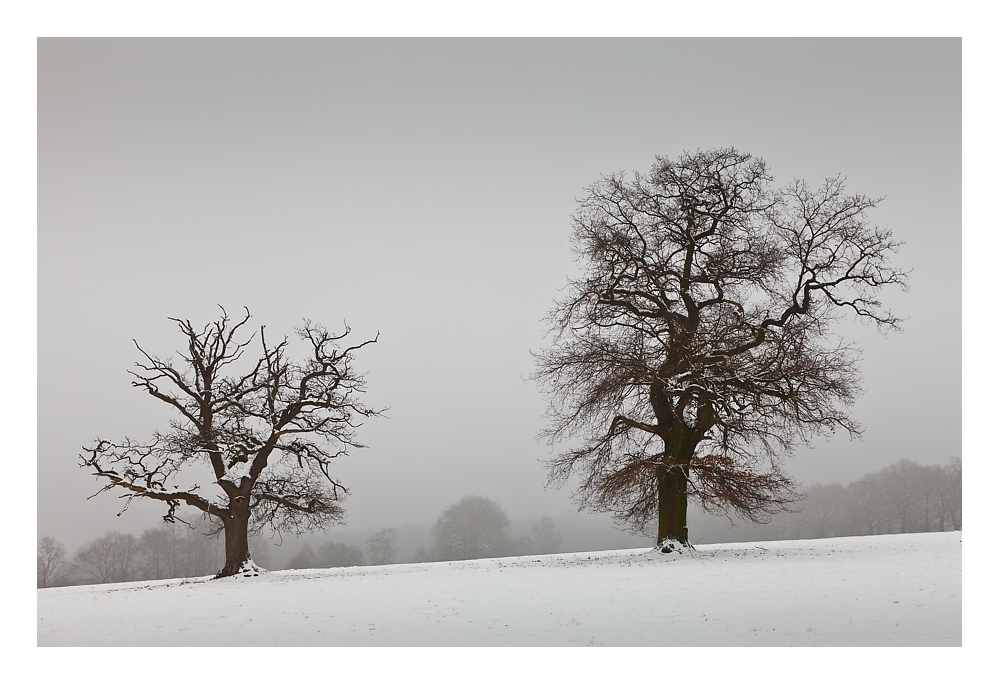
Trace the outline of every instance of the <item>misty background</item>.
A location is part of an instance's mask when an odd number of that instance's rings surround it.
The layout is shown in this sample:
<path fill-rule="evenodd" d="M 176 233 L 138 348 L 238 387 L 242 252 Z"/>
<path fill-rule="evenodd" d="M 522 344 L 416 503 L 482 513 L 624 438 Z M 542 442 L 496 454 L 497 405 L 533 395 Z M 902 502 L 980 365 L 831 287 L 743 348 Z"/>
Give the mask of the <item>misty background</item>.
<path fill-rule="evenodd" d="M 379 334 L 379 342 L 359 352 L 355 366 L 368 375 L 368 404 L 388 407 L 386 419 L 371 419 L 357 434 L 368 447 L 337 461 L 333 472 L 350 490 L 347 522 L 321 538 L 351 541 L 386 527 L 430 527 L 445 508 L 468 494 L 492 498 L 521 526 L 551 516 L 567 541 L 580 533 L 595 548 L 637 545 L 605 516 L 577 513 L 568 489 L 546 490 L 543 460 L 552 453 L 535 436 L 544 423 L 545 399 L 527 378 L 547 332 L 541 320 L 574 267 L 568 238 L 575 197 L 604 173 L 649 169 L 656 156 L 731 145 L 767 160 L 779 183 L 844 174 L 850 191 L 886 198 L 870 218 L 906 243 L 894 261 L 911 272 L 909 293 L 886 292 L 886 303 L 906 319 L 903 333 L 886 335 L 847 320 L 841 330 L 865 351 L 865 392 L 853 412 L 868 429 L 860 442 L 841 436 L 798 450 L 786 468 L 801 484 L 844 483 L 903 459 L 935 465 L 961 455 L 961 47 L 959 39 L 448 39 L 225 40 L 41 39 L 38 47 L 38 536 L 52 535 L 72 549 L 112 529 L 138 534 L 158 523 L 163 507 L 135 500 L 120 518 L 122 503 L 112 492 L 87 500 L 101 485 L 76 463 L 80 447 L 96 437 L 143 439 L 170 418 L 160 404 L 131 387 L 128 371 L 137 358 L 133 337 L 151 354 L 169 356 L 182 341 L 168 315 L 208 323 L 223 305 L 234 316 L 246 305 L 271 339 L 289 336 L 305 317 L 338 329 L 346 320 L 358 341 Z M 702 537 L 692 516 L 692 541 Z M 286 540 L 288 555 L 302 546 Z"/>

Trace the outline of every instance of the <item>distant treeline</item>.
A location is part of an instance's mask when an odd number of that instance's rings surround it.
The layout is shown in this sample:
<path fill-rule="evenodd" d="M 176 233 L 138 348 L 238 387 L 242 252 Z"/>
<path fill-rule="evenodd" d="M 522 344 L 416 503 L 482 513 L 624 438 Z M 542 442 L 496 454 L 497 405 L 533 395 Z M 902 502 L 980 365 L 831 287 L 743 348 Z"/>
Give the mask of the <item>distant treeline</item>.
<path fill-rule="evenodd" d="M 512 533 L 509 517 L 497 502 L 481 496 L 466 496 L 444 510 L 430 530 L 409 525 L 406 536 L 427 542 L 404 557 L 400 554 L 399 533 L 396 528 L 384 528 L 366 540 L 365 548 L 340 542 L 326 542 L 315 551 L 307 542 L 289 561 L 286 568 L 326 568 L 361 565 L 367 562 L 372 565 L 388 564 L 406 561 L 419 563 L 424 562 L 556 553 L 561 551 L 562 537 L 551 517 L 542 517 L 535 521 L 528 532 L 515 537 Z"/>
<path fill-rule="evenodd" d="M 946 464 L 921 465 L 904 458 L 876 472 L 869 473 L 845 486 L 841 484 L 814 484 L 803 491 L 804 498 L 792 506 L 792 511 L 778 513 L 766 524 L 731 523 L 724 517 L 714 517 L 702 512 L 694 513 L 689 522 L 693 542 L 702 543 L 800 539 L 960 530 L 962 526 L 962 463 L 960 458 L 951 458 Z"/>
<path fill-rule="evenodd" d="M 405 525 L 405 541 L 396 528 L 383 528 L 366 538 L 363 546 L 329 539 L 315 547 L 305 542 L 287 563 L 271 566 L 271 542 L 259 536 L 250 537 L 251 558 L 264 568 L 324 568 L 554 553 L 560 551 L 562 538 L 551 517 L 541 517 L 535 521 L 528 532 L 517 536 L 512 535 L 508 517 L 498 503 L 483 497 L 469 496 L 446 509 L 432 528 Z M 52 537 L 43 537 L 38 544 L 38 588 L 95 583 L 111 583 L 215 575 L 225 558 L 222 538 L 204 526 L 169 525 L 145 530 L 140 536 L 111 531 L 82 547 L 72 558 L 68 556 L 63 545 Z"/>
<path fill-rule="evenodd" d="M 846 487 L 840 484 L 812 485 L 805 493 L 806 497 L 800 504 L 798 513 L 788 512 L 777 515 L 770 525 L 782 530 L 783 539 L 810 538 L 962 530 L 962 459 L 953 457 L 944 465 L 920 465 L 910 460 L 904 459 L 852 482 Z"/>
<path fill-rule="evenodd" d="M 696 515 L 691 517 L 692 539 L 700 543 L 811 538 L 962 530 L 962 461 L 954 457 L 944 465 L 920 465 L 905 459 L 848 484 L 815 484 L 805 490 L 803 499 L 790 511 L 775 515 L 770 523 L 729 527 L 725 518 Z M 518 534 L 513 533 L 509 519 L 498 503 L 483 497 L 469 496 L 446 508 L 432 528 L 409 525 L 398 528 L 384 528 L 351 544 L 343 535 L 314 544 L 304 543 L 287 562 L 271 566 L 271 544 L 259 536 L 251 538 L 251 557 L 264 568 L 322 568 L 557 553 L 564 550 L 562 533 L 551 517 L 542 517 L 523 525 Z M 63 545 L 50 536 L 38 542 L 38 587 L 207 576 L 216 574 L 225 558 L 222 539 L 207 529 L 174 525 L 147 529 L 139 536 L 112 531 L 82 547 L 72 558 L 67 555 Z M 579 544 L 569 543 L 571 551 L 583 550 Z"/>
<path fill-rule="evenodd" d="M 144 580 L 195 577 L 213 575 L 218 571 L 225 556 L 223 539 L 205 526 L 190 527 L 176 524 L 147 529 L 138 537 L 130 533 L 111 531 L 85 545 L 72 557 L 68 556 L 63 545 L 52 537 L 44 537 L 38 543 L 37 587 L 126 582 Z M 269 556 L 269 550 L 263 539 L 258 536 L 250 538 L 252 557 L 266 566 Z"/>

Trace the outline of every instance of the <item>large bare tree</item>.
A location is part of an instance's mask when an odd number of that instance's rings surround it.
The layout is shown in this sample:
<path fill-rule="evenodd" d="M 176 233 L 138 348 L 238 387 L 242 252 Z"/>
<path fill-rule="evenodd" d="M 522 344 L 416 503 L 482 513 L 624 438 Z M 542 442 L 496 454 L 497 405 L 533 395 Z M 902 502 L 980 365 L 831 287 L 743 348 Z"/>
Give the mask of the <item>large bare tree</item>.
<path fill-rule="evenodd" d="M 168 508 L 164 520 L 174 522 L 180 505 L 187 505 L 213 519 L 225 537 L 225 563 L 217 577 L 257 571 L 249 553 L 248 534 L 268 526 L 275 530 L 298 531 L 324 528 L 344 517 L 341 502 L 348 490 L 329 473 L 332 461 L 352 448 L 361 448 L 354 432 L 363 419 L 381 414 L 360 402 L 365 389 L 364 378 L 353 367 L 354 352 L 378 339 L 341 347 L 351 329 L 335 334 L 308 320 L 297 332 L 309 351 L 303 363 L 288 360 L 288 338 L 273 346 L 267 342 L 263 325 L 255 334 L 249 331 L 250 312 L 233 322 L 223 309 L 220 318 L 198 329 L 188 320 L 174 319 L 186 343 L 179 362 L 150 355 L 135 343 L 144 360 L 137 362 L 132 385 L 168 406 L 176 415 L 168 430 L 155 433 L 149 441 L 96 439 L 81 455 L 82 464 L 106 485 L 100 490 L 120 489 L 127 503 L 137 497 L 163 501 Z M 183 481 L 182 476 L 206 470 L 217 495 L 202 494 L 200 483 Z"/>
<path fill-rule="evenodd" d="M 549 462 L 551 480 L 559 485 L 577 477 L 580 506 L 610 512 L 637 531 L 656 520 L 658 545 L 664 552 L 688 546 L 687 502 L 692 495 L 710 510 L 728 510 L 757 522 L 795 501 L 794 484 L 781 469 L 781 458 L 791 447 L 819 433 L 842 429 L 855 436 L 862 430 L 846 412 L 859 390 L 858 349 L 832 332 L 831 325 L 845 311 L 884 329 L 898 329 L 899 320 L 879 303 L 879 292 L 885 285 L 905 286 L 905 275 L 889 262 L 898 245 L 888 231 L 869 224 L 867 214 L 879 200 L 847 193 L 843 178 L 828 178 L 815 189 L 800 180 L 777 189 L 764 161 L 731 148 L 657 159 L 648 175 L 611 174 L 591 186 L 574 214 L 573 244 L 582 275 L 571 280 L 551 312 L 552 344 L 537 357 L 536 379 L 550 392 L 550 424 L 544 434 L 554 443 L 576 442 Z"/>

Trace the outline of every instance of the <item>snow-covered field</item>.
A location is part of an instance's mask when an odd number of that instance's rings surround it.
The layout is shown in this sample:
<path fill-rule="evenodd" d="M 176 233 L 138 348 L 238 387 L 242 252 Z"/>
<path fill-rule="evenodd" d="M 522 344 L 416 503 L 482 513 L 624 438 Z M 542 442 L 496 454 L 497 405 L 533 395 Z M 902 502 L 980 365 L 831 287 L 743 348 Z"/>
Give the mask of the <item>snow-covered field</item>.
<path fill-rule="evenodd" d="M 642 549 L 437 563 L 272 572 L 248 578 L 172 580 L 38 590 L 38 646 L 886 646 L 960 646 L 962 642 L 962 533 L 955 532 L 792 541 L 702 545 L 694 553 L 664 555 Z"/>

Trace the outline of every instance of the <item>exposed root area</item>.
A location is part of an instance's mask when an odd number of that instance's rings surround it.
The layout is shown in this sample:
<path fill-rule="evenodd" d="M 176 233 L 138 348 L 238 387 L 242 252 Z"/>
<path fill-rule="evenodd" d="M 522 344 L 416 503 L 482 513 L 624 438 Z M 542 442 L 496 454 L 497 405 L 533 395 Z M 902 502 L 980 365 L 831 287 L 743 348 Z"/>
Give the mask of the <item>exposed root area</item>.
<path fill-rule="evenodd" d="M 215 579 L 219 579 L 229 577 L 242 577 L 246 578 L 258 576 L 266 572 L 266 570 L 256 565 L 253 560 L 249 558 L 243 562 L 236 573 L 228 574 L 225 573 L 225 569 L 219 572 L 215 577 Z"/>

